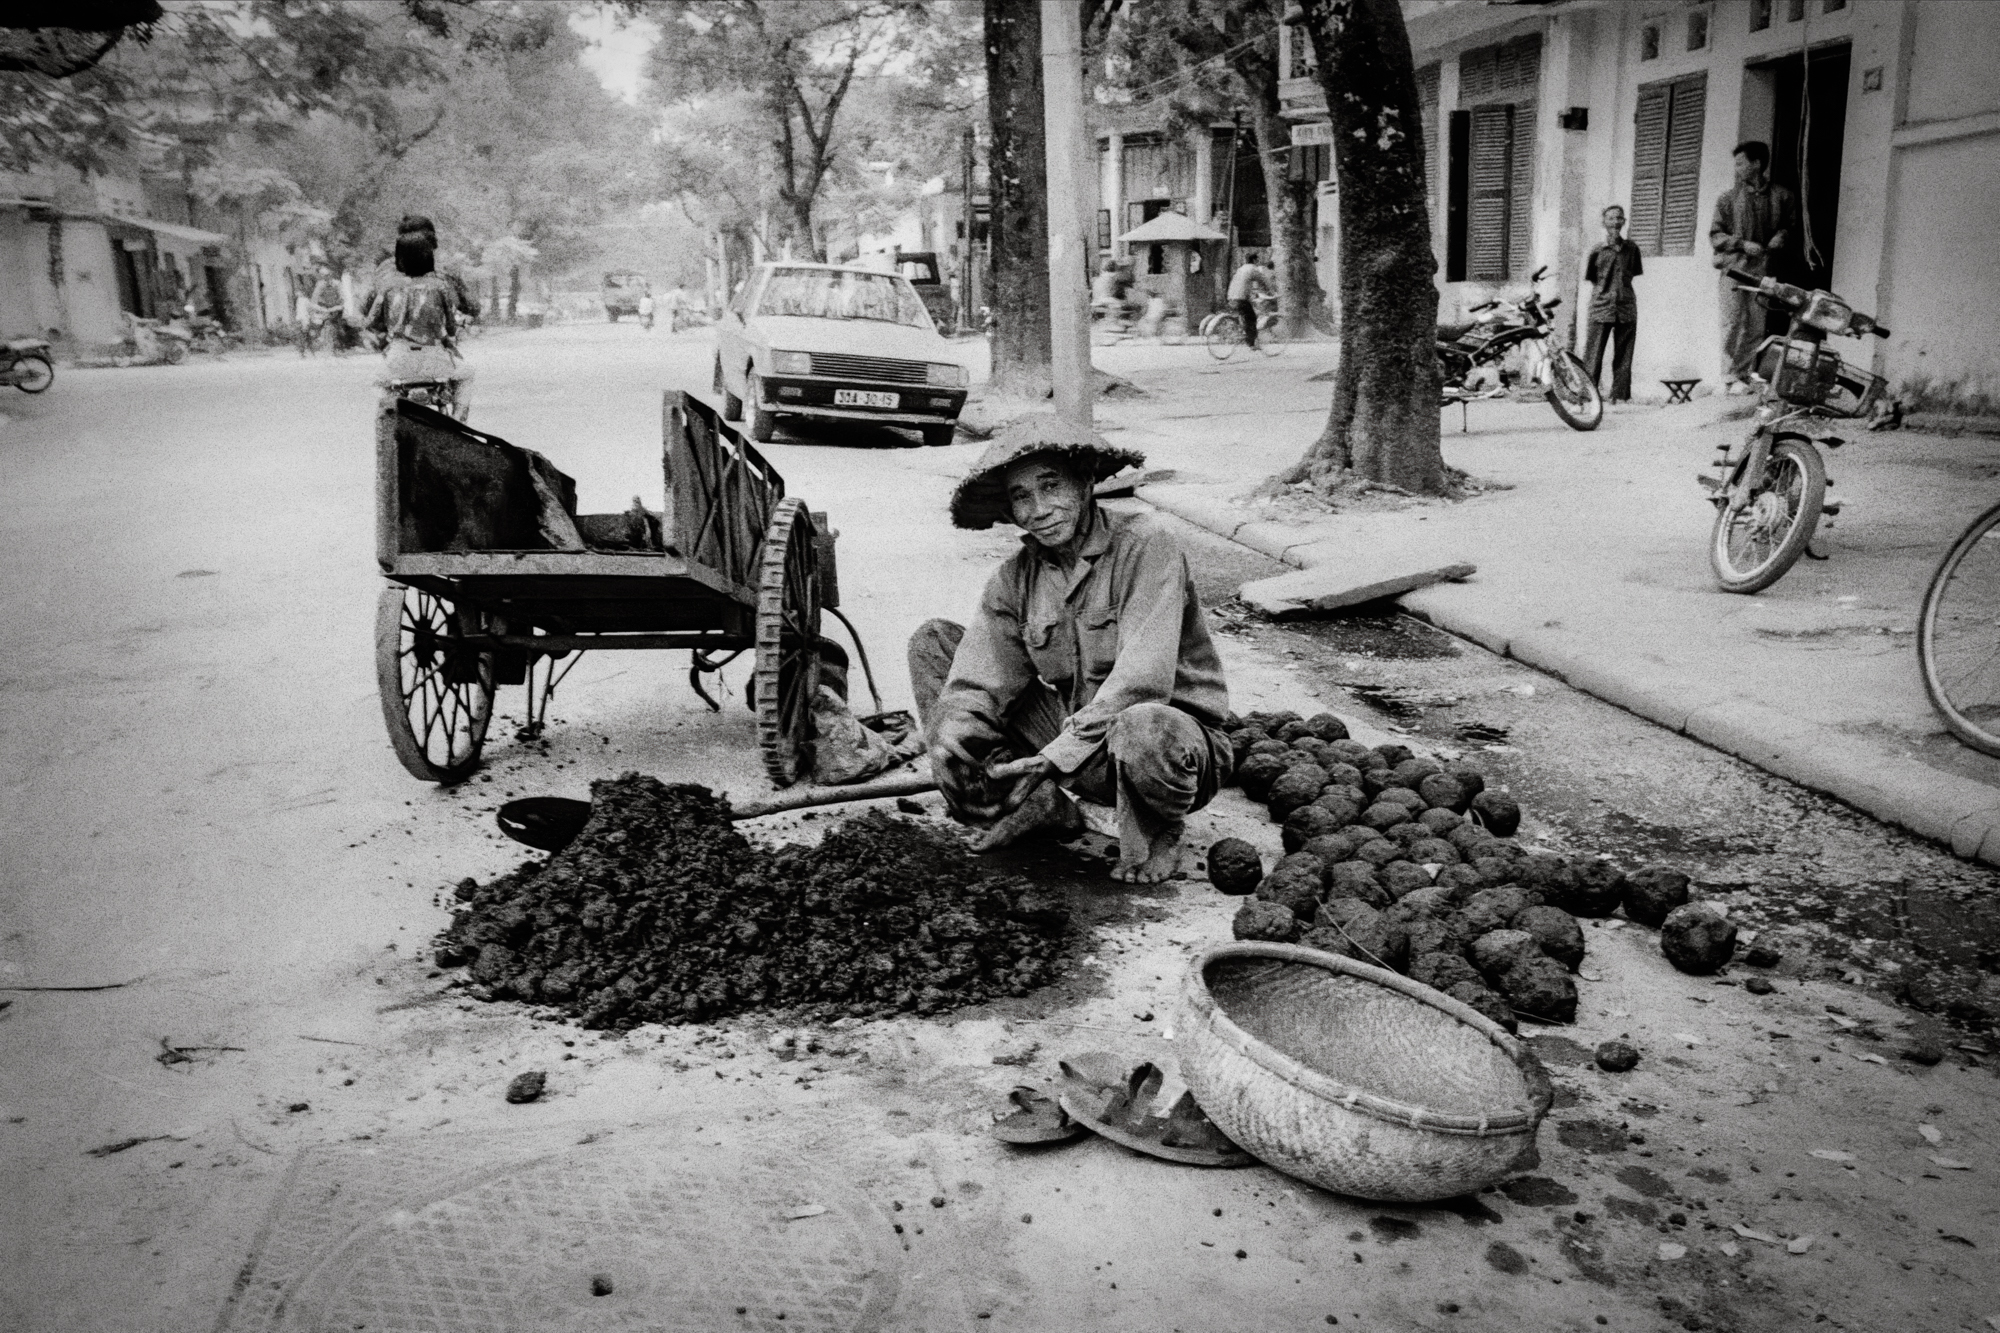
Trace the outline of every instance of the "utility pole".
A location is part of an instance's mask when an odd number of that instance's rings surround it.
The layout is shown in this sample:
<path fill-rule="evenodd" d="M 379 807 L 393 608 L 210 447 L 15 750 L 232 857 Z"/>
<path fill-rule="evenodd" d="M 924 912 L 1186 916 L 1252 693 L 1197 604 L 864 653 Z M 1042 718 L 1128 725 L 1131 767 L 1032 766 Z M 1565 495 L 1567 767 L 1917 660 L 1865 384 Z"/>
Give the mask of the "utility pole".
<path fill-rule="evenodd" d="M 960 250 L 960 293 L 958 317 L 958 327 L 961 332 L 973 329 L 975 315 L 974 301 L 975 291 L 974 269 L 975 239 L 974 194 L 976 163 L 976 137 L 974 128 L 967 124 L 962 135 L 962 200 Z"/>
<path fill-rule="evenodd" d="M 1092 421 L 1087 255 L 1087 225 L 1084 190 L 1087 155 L 1083 117 L 1082 52 L 1079 7 L 1075 0 L 1040 0 L 1045 122 L 1051 349 L 1055 410 L 1060 417 L 1088 428 Z"/>

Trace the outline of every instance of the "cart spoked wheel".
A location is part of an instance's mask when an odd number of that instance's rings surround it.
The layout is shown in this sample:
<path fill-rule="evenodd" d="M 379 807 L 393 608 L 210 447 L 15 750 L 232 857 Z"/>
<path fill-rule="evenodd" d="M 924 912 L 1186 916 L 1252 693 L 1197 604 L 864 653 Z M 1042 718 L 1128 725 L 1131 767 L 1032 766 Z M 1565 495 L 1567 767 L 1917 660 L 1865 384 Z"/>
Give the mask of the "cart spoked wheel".
<path fill-rule="evenodd" d="M 810 515 L 801 499 L 794 497 L 778 502 L 761 552 L 755 645 L 755 667 L 752 681 L 759 741 L 767 770 L 775 786 L 789 786 L 812 767 L 810 706 L 817 688 L 821 610 L 817 544 Z"/>
<path fill-rule="evenodd" d="M 494 653 L 469 649 L 460 642 L 466 614 L 448 602 L 420 589 L 391 585 L 380 594 L 376 627 L 378 690 L 392 746 L 406 769 L 417 778 L 449 785 L 465 780 L 477 768 L 491 716 L 495 687 Z"/>

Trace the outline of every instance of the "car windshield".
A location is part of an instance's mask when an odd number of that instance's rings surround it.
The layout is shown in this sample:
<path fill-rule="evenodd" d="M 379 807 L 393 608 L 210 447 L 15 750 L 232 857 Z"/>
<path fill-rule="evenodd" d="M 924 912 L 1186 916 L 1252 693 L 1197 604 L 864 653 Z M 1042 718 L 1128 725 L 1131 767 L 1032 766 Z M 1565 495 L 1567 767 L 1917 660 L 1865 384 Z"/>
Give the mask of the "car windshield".
<path fill-rule="evenodd" d="M 880 321 L 915 327 L 929 327 L 929 321 L 921 300 L 907 281 L 895 275 L 860 271 L 800 268 L 772 270 L 758 304 L 757 314 Z"/>

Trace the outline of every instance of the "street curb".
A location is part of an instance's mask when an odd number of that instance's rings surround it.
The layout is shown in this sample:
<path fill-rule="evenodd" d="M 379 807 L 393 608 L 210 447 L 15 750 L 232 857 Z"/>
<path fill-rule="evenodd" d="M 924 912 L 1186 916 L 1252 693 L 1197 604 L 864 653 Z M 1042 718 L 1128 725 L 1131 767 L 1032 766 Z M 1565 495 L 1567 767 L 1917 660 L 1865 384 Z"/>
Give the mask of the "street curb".
<path fill-rule="evenodd" d="M 1694 685 L 1647 658 L 1594 647 L 1588 654 L 1537 626 L 1508 623 L 1503 614 L 1484 617 L 1451 604 L 1448 590 L 1427 587 L 1396 599 L 1406 611 L 1427 623 L 1554 676 L 1578 690 L 1949 848 L 1958 856 L 2000 866 L 2000 790 L 1891 754 L 1830 727 L 1795 718 L 1754 700 Z M 1140 486 L 1135 495 L 1155 507 L 1296 568 L 1310 567 L 1309 549 L 1318 543 L 1283 523 L 1247 519 L 1229 504 L 1204 496 L 1175 493 L 1180 487 Z"/>

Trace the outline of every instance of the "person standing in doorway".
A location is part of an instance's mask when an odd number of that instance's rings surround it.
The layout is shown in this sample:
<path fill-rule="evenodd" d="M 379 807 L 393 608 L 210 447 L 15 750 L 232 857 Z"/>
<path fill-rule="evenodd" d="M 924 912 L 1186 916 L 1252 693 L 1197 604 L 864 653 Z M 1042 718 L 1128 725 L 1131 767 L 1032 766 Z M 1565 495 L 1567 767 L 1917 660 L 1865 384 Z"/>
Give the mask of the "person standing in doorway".
<path fill-rule="evenodd" d="M 1714 266 L 1722 271 L 1720 293 L 1725 393 L 1741 393 L 1752 389 L 1754 352 L 1765 331 L 1766 319 L 1755 292 L 1740 288 L 1725 272 L 1732 267 L 1760 277 L 1768 272 L 1775 256 L 1789 252 L 1798 228 L 1797 202 L 1791 192 L 1768 181 L 1769 149 L 1763 142 L 1745 141 L 1733 150 L 1735 185 L 1717 199 L 1710 235 Z"/>
<path fill-rule="evenodd" d="M 1260 252 L 1250 251 L 1232 277 L 1227 292 L 1227 298 L 1235 310 L 1242 325 L 1246 343 L 1252 350 L 1258 346 L 1258 322 L 1257 297 L 1270 295 L 1273 288 L 1273 274 L 1262 265 Z"/>
<path fill-rule="evenodd" d="M 1610 341 L 1613 351 L 1613 377 L 1610 401 L 1616 405 L 1631 399 L 1631 372 L 1636 334 L 1637 307 L 1631 280 L 1643 273 L 1640 251 L 1635 244 L 1623 236 L 1626 217 L 1622 207 L 1613 204 L 1601 212 L 1605 240 L 1588 255 L 1584 277 L 1592 286 L 1584 361 L 1594 384 L 1599 382 L 1606 343 Z"/>

